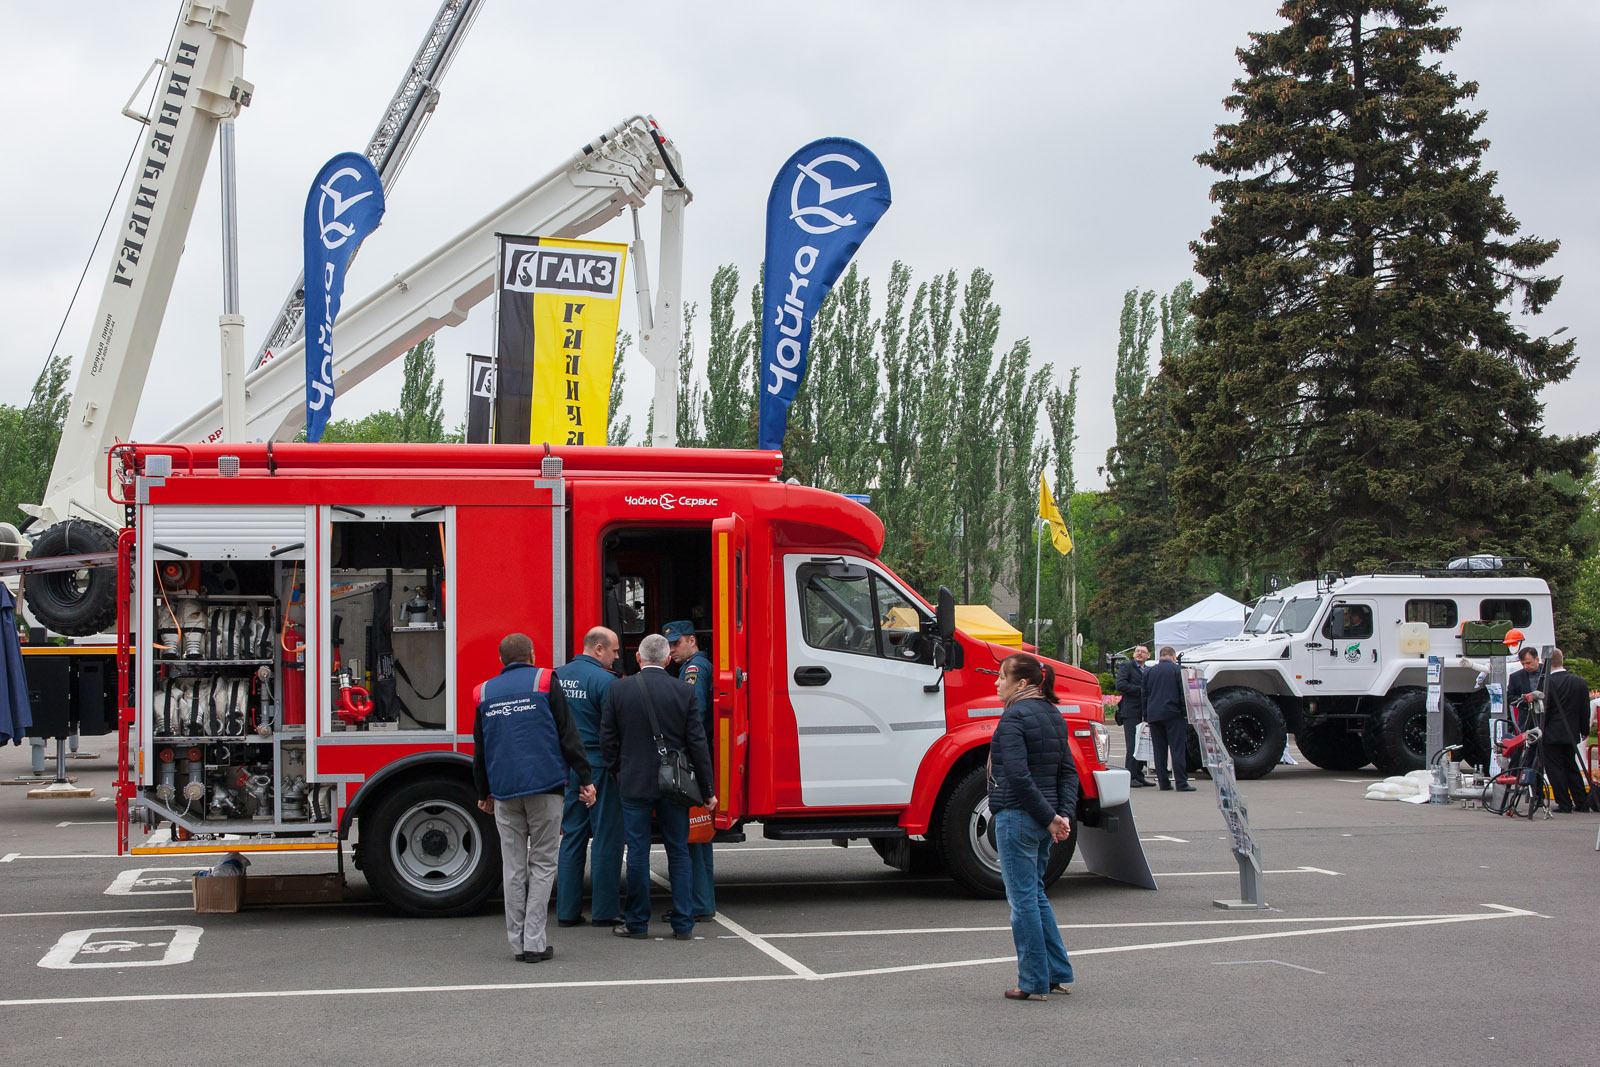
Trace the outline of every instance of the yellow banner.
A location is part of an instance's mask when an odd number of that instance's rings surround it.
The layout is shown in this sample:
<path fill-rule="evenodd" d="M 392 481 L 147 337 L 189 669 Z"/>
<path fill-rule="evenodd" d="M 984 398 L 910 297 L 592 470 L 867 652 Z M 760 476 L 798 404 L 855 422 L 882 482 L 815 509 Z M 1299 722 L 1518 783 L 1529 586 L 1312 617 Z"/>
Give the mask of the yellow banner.
<path fill-rule="evenodd" d="M 1072 539 L 1061 514 L 1054 502 L 1043 473 L 1040 474 L 1040 518 L 1049 523 L 1053 545 L 1059 553 L 1064 555 L 1072 552 Z"/>
<path fill-rule="evenodd" d="M 508 250 L 522 240 L 516 269 L 507 275 L 507 288 L 531 294 L 533 367 L 528 442 L 563 445 L 606 444 L 609 403 L 627 245 L 617 243 L 583 242 L 551 238 L 506 239 Z"/>

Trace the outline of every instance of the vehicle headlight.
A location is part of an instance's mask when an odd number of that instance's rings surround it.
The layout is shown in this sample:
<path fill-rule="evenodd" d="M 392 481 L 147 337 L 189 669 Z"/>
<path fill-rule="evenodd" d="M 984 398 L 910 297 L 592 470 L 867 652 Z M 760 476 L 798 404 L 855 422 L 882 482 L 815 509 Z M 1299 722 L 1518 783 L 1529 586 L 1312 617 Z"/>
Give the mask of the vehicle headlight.
<path fill-rule="evenodd" d="M 1102 722 L 1091 722 L 1091 728 L 1093 732 L 1095 750 L 1098 762 L 1102 765 L 1108 765 L 1110 746 L 1109 732 Z"/>

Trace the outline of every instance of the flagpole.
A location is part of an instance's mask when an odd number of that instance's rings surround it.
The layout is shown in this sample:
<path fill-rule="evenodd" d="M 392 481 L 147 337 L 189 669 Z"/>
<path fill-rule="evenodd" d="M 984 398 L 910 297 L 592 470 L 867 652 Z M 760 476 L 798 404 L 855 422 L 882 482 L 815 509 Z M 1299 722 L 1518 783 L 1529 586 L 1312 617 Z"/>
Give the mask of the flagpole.
<path fill-rule="evenodd" d="M 1036 519 L 1033 524 L 1035 532 L 1036 552 L 1035 610 L 1034 614 L 1035 630 L 1035 648 L 1037 653 L 1040 646 L 1040 622 L 1039 618 L 1040 604 L 1040 587 L 1042 540 L 1042 526 L 1049 525 L 1042 520 Z"/>

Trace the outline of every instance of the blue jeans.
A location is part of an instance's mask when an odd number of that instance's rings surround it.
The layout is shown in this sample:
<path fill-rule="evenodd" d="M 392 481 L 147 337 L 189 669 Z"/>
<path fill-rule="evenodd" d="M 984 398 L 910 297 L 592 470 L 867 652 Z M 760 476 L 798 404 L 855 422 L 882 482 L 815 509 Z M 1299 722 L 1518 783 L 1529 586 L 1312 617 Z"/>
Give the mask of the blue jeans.
<path fill-rule="evenodd" d="M 597 751 L 589 754 L 591 767 L 597 769 L 593 781 L 598 796 L 592 809 L 579 800 L 576 773 L 569 778 L 564 800 L 556 893 L 556 913 L 558 919 L 570 922 L 581 917 L 583 884 L 586 861 L 592 840 L 592 919 L 610 921 L 619 917 L 621 869 L 623 853 L 622 810 L 614 775 L 604 770 Z"/>
<path fill-rule="evenodd" d="M 996 840 L 1010 914 L 1013 937 L 1018 956 L 1018 988 L 1027 993 L 1046 994 L 1052 984 L 1073 982 L 1073 970 L 1061 939 L 1052 907 L 1043 887 L 1043 878 L 1053 843 L 1047 829 L 1042 827 L 1025 811 L 1010 808 L 994 815 Z"/>
<path fill-rule="evenodd" d="M 667 802 L 623 797 L 622 803 L 626 845 L 626 890 L 625 927 L 632 932 L 646 932 L 650 915 L 650 871 L 651 815 L 653 810 L 660 827 L 667 856 L 672 902 L 669 920 L 674 933 L 689 933 L 693 928 L 692 878 L 687 844 L 689 816 L 687 807 Z"/>
<path fill-rule="evenodd" d="M 691 867 L 693 914 L 697 916 L 712 915 L 716 913 L 713 854 L 713 845 L 708 842 L 703 844 L 689 844 L 688 849 Z"/>

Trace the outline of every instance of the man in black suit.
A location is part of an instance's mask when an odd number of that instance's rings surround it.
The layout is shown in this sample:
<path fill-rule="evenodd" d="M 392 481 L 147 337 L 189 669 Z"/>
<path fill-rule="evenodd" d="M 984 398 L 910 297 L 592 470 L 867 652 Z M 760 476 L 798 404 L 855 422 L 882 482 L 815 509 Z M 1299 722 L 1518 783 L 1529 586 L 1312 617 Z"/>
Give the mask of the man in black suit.
<path fill-rule="evenodd" d="M 1519 732 L 1532 724 L 1526 711 L 1514 707 L 1515 701 L 1538 688 L 1541 669 L 1541 663 L 1538 650 L 1532 646 L 1525 646 L 1517 654 L 1523 669 L 1509 676 L 1505 696 L 1508 715 Z"/>
<path fill-rule="evenodd" d="M 1551 785 L 1558 814 L 1589 810 L 1591 799 L 1583 776 L 1578 769 L 1578 743 L 1587 736 L 1590 718 L 1589 687 L 1585 679 L 1565 669 L 1563 652 L 1558 648 L 1552 651 L 1549 658 L 1550 672 L 1546 685 L 1546 713 L 1542 746 L 1546 774 Z"/>
<path fill-rule="evenodd" d="M 658 783 L 660 760 L 649 713 L 652 708 L 665 746 L 687 754 L 708 809 L 716 810 L 711 757 L 693 686 L 668 675 L 663 668 L 671 656 L 667 639 L 656 633 L 643 638 L 637 652 L 641 672 L 612 683 L 603 702 L 600 737 L 602 758 L 616 778 L 622 803 L 626 853 L 626 903 L 623 925 L 613 928 L 614 935 L 644 940 L 649 920 L 651 817 L 653 809 L 666 849 L 673 906 L 668 915 L 676 940 L 691 940 L 694 923 L 691 868 L 688 850 L 689 808 L 663 798 Z"/>
<path fill-rule="evenodd" d="M 1172 646 L 1163 646 L 1160 651 L 1160 661 L 1144 673 L 1144 715 L 1150 726 L 1154 763 L 1161 790 L 1173 790 L 1168 771 L 1168 755 L 1170 751 L 1171 776 L 1176 779 L 1176 791 L 1196 791 L 1188 783 L 1186 758 L 1187 721 L 1183 678 Z"/>
<path fill-rule="evenodd" d="M 1140 644 L 1133 650 L 1131 659 L 1124 660 L 1119 667 L 1115 679 L 1115 687 L 1122 699 L 1118 706 L 1118 719 L 1124 730 L 1126 750 L 1125 767 L 1132 775 L 1130 786 L 1143 787 L 1152 784 L 1144 776 L 1144 762 L 1134 758 L 1138 724 L 1145 721 L 1144 708 L 1144 696 L 1145 664 L 1149 657 L 1149 649 Z"/>

